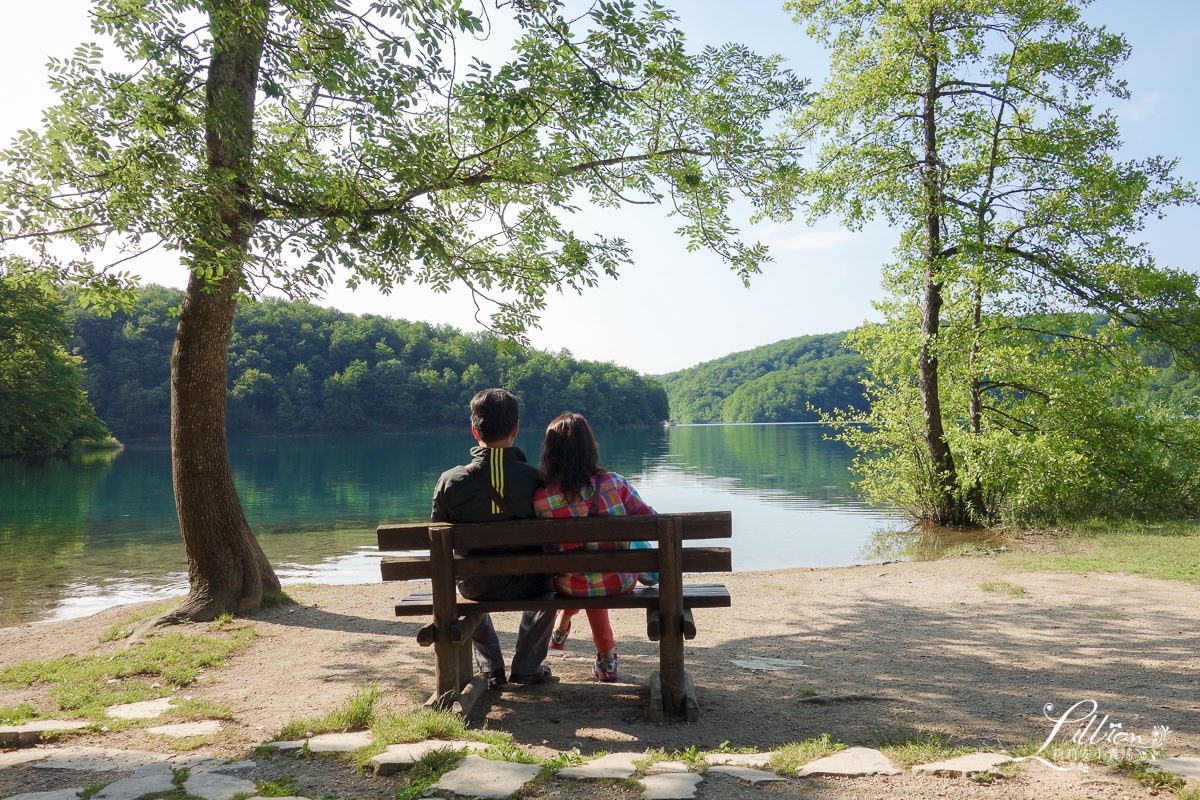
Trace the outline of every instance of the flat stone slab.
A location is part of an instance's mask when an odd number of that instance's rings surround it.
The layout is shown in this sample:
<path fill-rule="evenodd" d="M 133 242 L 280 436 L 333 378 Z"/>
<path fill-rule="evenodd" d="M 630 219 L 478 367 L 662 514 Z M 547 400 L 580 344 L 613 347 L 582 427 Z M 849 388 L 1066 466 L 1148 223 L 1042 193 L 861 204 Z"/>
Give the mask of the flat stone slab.
<path fill-rule="evenodd" d="M 332 752 L 337 753 L 350 752 L 373 743 L 373 736 L 368 730 L 355 732 L 322 734 L 308 739 L 308 750 L 312 753 L 321 753 Z"/>
<path fill-rule="evenodd" d="M 916 765 L 912 767 L 913 772 L 959 777 L 983 773 L 992 773 L 999 765 L 1013 761 L 1011 757 L 1003 754 L 993 753 L 971 753 L 942 761 Z"/>
<path fill-rule="evenodd" d="M 39 769 L 55 769 L 85 771 L 115 771 L 134 770 L 145 765 L 169 760 L 169 756 L 163 754 L 144 751 L 134 751 L 82 746 L 46 751 L 46 757 L 33 763 L 30 768 Z"/>
<path fill-rule="evenodd" d="M 79 792 L 83 791 L 82 787 L 78 789 L 69 788 L 60 790 L 25 793 L 11 796 L 6 800 L 77 800 Z"/>
<path fill-rule="evenodd" d="M 156 763 L 140 767 L 129 777 L 110 784 L 95 795 L 96 800 L 134 800 L 147 794 L 161 792 L 167 792 L 176 788 L 173 783 L 174 775 L 170 764 Z"/>
<path fill-rule="evenodd" d="M 34 745 L 44 738 L 46 734 L 51 734 L 84 728 L 92 723 L 84 721 L 56 720 L 37 720 L 15 726 L 0 726 L 0 747 L 25 747 Z"/>
<path fill-rule="evenodd" d="M 746 656 L 738 659 L 733 659 L 732 663 L 747 670 L 758 671 L 785 671 L 804 668 L 812 668 L 808 664 L 799 660 L 768 657 Z"/>
<path fill-rule="evenodd" d="M 166 697 L 153 700 L 117 705 L 107 708 L 105 712 L 106 716 L 121 719 L 150 719 L 158 717 L 170 709 L 172 698 Z"/>
<path fill-rule="evenodd" d="M 47 757 L 49 751 L 41 750 L 21 750 L 5 753 L 0 753 L 0 769 L 43 759 Z"/>
<path fill-rule="evenodd" d="M 196 774 L 190 774 L 184 785 L 185 794 L 202 797 L 206 800 L 231 800 L 236 794 L 255 794 L 258 786 L 252 781 L 223 774 L 209 771 Z"/>
<path fill-rule="evenodd" d="M 601 779 L 625 779 L 632 778 L 638 769 L 634 762 L 645 758 L 645 753 L 611 753 L 578 766 L 562 769 L 557 773 L 557 777 L 580 780 Z"/>
<path fill-rule="evenodd" d="M 832 776 L 857 777 L 875 775 L 896 775 L 902 772 L 897 766 L 876 749 L 861 747 L 852 747 L 797 768 L 795 775 L 800 777 L 817 776 Z"/>
<path fill-rule="evenodd" d="M 756 768 L 768 766 L 771 760 L 776 755 L 775 751 L 765 753 L 710 753 L 704 756 L 703 761 L 709 765 L 731 765 Z"/>
<path fill-rule="evenodd" d="M 288 752 L 302 749 L 307 740 L 283 740 L 266 743 L 262 746 L 275 749 L 281 752 Z"/>
<path fill-rule="evenodd" d="M 786 782 L 787 779 L 775 773 L 743 766 L 733 765 L 717 765 L 709 768 L 707 772 L 725 774 L 754 785 L 777 782 Z"/>
<path fill-rule="evenodd" d="M 1192 757 L 1173 757 L 1169 758 L 1151 759 L 1148 763 L 1163 770 L 1187 779 L 1200 781 L 1200 758 Z"/>
<path fill-rule="evenodd" d="M 473 798 L 507 798 L 519 791 L 539 774 L 541 768 L 535 764 L 523 764 L 489 760 L 473 754 L 467 756 L 456 769 L 444 775 L 435 786 L 437 790 Z"/>
<path fill-rule="evenodd" d="M 428 740 L 419 742 L 390 745 L 382 752 L 371 759 L 375 766 L 375 774 L 382 776 L 388 776 L 396 774 L 419 760 L 429 753 L 447 749 L 457 751 L 465 750 L 482 751 L 491 747 L 487 743 L 463 740 Z"/>
<path fill-rule="evenodd" d="M 695 796 L 698 787 L 703 779 L 701 775 L 694 773 L 666 773 L 655 775 L 647 775 L 642 781 L 644 787 L 643 800 L 689 800 Z"/>
<path fill-rule="evenodd" d="M 680 761 L 660 761 L 652 764 L 644 771 L 648 775 L 671 773 L 679 773 L 692 771 L 687 763 Z"/>
<path fill-rule="evenodd" d="M 228 761 L 211 760 L 196 766 L 191 770 L 194 772 L 206 772 L 210 771 L 221 772 L 232 772 L 257 767 L 257 762 L 250 760 Z"/>
<path fill-rule="evenodd" d="M 179 738 L 186 737 L 211 735 L 217 733 L 221 728 L 221 722 L 216 720 L 205 720 L 156 726 L 147 728 L 148 733 Z"/>

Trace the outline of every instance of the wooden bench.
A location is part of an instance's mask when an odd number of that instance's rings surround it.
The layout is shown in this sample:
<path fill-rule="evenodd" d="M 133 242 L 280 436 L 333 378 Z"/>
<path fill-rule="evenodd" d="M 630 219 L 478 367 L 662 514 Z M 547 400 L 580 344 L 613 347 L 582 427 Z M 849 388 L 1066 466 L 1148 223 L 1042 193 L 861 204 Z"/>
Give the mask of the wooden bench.
<path fill-rule="evenodd" d="M 471 649 L 471 634 L 485 613 L 574 608 L 646 608 L 648 639 L 659 642 L 660 666 L 651 677 L 651 719 L 658 720 L 675 715 L 695 722 L 699 712 L 693 683 L 684 666 L 683 641 L 696 636 L 693 608 L 730 607 L 730 595 L 723 584 L 683 584 L 684 572 L 731 572 L 731 551 L 724 547 L 683 547 L 683 540 L 731 538 L 731 512 L 704 512 L 663 515 L 619 516 L 449 524 L 427 523 L 378 526 L 377 533 L 380 551 L 428 551 L 427 555 L 384 556 L 381 567 L 383 581 L 430 579 L 433 591 L 411 594 L 396 605 L 396 616 L 433 616 L 433 622 L 419 630 L 417 640 L 423 646 L 434 645 L 436 660 L 436 688 L 427 705 L 446 706 L 466 715 L 487 686 L 484 677 L 476 674 Z M 503 576 L 569 572 L 659 572 L 658 587 L 639 586 L 630 594 L 598 597 L 565 597 L 552 592 L 522 600 L 474 601 L 458 596 L 456 580 L 470 576 Z M 648 549 L 537 551 L 562 542 L 648 541 L 658 546 Z M 479 548 L 491 551 L 488 555 L 468 555 Z M 513 549 L 513 553 L 494 554 L 497 549 Z"/>

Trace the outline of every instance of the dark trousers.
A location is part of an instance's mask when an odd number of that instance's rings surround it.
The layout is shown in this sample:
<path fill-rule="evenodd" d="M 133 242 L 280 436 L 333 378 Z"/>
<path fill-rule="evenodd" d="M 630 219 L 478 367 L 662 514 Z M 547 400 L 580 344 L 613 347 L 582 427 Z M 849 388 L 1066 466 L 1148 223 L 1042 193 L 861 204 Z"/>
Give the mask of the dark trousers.
<path fill-rule="evenodd" d="M 549 575 L 523 575 L 519 576 L 480 576 L 465 578 L 458 583 L 460 594 L 468 600 L 516 600 L 536 596 L 553 589 Z M 548 651 L 549 635 L 555 616 L 552 611 L 527 611 L 522 613 L 512 665 L 511 674 L 518 677 L 533 676 L 545 659 Z M 486 673 L 504 669 L 504 661 L 495 629 L 488 614 L 473 632 L 473 650 L 477 668 Z"/>

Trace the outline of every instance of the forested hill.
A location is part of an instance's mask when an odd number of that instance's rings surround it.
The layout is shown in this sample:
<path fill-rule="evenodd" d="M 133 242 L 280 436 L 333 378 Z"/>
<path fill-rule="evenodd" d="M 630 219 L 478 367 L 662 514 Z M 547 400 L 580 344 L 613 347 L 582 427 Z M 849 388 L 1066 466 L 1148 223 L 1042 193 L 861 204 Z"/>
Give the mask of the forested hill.
<path fill-rule="evenodd" d="M 866 369 L 862 358 L 842 345 L 846 332 L 798 337 L 732 354 L 660 377 L 668 395 L 672 420 L 685 423 L 811 421 L 819 417 L 808 405 L 828 412 L 836 408 L 861 407 L 864 402 L 860 382 Z"/>
<path fill-rule="evenodd" d="M 478 389 L 503 385 L 521 398 L 523 423 L 540 428 L 564 410 L 584 413 L 597 427 L 657 424 L 669 415 L 663 387 L 627 368 L 538 351 L 500 351 L 493 336 L 465 334 L 454 328 L 368 315 L 359 316 L 295 301 L 266 300 L 239 304 L 228 361 L 228 426 L 231 433 L 277 433 L 398 431 L 466 426 L 468 401 Z M 75 310 L 73 348 L 85 361 L 85 388 L 97 414 L 120 439 L 166 435 L 169 423 L 169 360 L 177 319 L 170 311 L 182 300 L 182 292 L 150 285 L 140 291 L 135 311 L 106 318 Z"/>

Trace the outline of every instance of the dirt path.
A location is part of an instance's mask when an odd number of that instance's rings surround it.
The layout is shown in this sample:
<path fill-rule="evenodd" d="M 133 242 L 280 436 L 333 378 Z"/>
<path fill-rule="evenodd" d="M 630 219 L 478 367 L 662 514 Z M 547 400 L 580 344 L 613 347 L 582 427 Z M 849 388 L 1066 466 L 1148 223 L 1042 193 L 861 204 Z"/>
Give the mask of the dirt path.
<path fill-rule="evenodd" d="M 742 573 L 727 576 L 734 607 L 696 612 L 699 634 L 686 651 L 699 693 L 703 716 L 698 724 L 653 726 L 643 713 L 657 649 L 644 636 L 644 613 L 613 612 L 623 680 L 603 685 L 590 678 L 591 646 L 584 617 L 579 616 L 566 651 L 548 660 L 559 680 L 549 686 L 527 687 L 489 696 L 476 721 L 512 733 L 518 743 L 536 750 L 618 750 L 714 748 L 724 742 L 763 749 L 825 733 L 847 743 L 874 746 L 900 728 L 939 731 L 966 745 L 988 746 L 1046 739 L 1053 724 L 1042 713 L 1048 703 L 1060 713 L 1078 701 L 1095 700 L 1100 715 L 1146 736 L 1156 724 L 1169 726 L 1165 754 L 1200 756 L 1200 587 L 1123 575 L 1075 575 L 1007 571 L 993 559 L 980 557 L 863 567 Z M 301 606 L 263 612 L 253 620 L 260 637 L 229 668 L 204 674 L 186 694 L 231 706 L 235 720 L 214 750 L 235 754 L 264 740 L 290 720 L 318 715 L 372 681 L 384 688 L 386 708 L 411 709 L 423 702 L 432 684 L 432 652 L 415 645 L 416 623 L 391 616 L 393 600 L 415 586 L 373 584 L 293 590 Z M 0 629 L 0 665 L 121 646 L 97 644 L 97 634 L 130 612 L 121 608 L 82 620 Z M 1032 770 L 1028 794 L 1003 794 L 961 780 L 969 796 L 1137 797 L 1141 789 L 1085 786 L 1096 778 L 1074 777 L 1078 794 L 1039 790 Z M 85 737 L 79 742 L 152 749 L 162 744 L 135 730 Z M 789 659 L 809 665 L 782 672 L 751 671 L 732 663 L 747 656 Z M 0 690 L 0 706 L 29 700 L 50 708 L 38 690 Z M 831 782 L 807 797 L 874 796 Z M 804 699 L 814 692 L 821 695 L 868 695 L 882 699 L 815 704 Z M 517 615 L 499 615 L 495 621 L 510 654 Z M 1023 598 L 979 588 L 984 581 L 1012 583 L 1025 589 Z M 893 780 L 889 796 L 922 797 L 904 789 L 914 778 Z"/>

